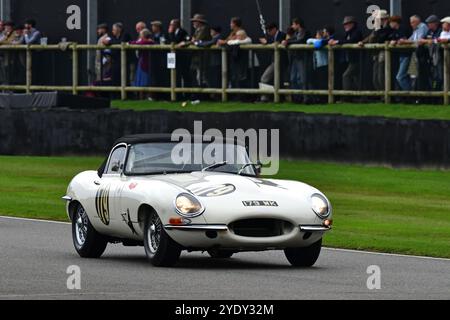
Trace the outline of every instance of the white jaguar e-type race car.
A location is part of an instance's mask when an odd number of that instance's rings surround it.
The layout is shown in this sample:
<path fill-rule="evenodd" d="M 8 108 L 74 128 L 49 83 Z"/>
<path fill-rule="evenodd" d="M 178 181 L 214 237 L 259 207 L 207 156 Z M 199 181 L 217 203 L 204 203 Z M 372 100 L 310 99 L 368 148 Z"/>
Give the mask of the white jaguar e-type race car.
<path fill-rule="evenodd" d="M 287 259 L 293 266 L 306 267 L 313 266 L 320 255 L 323 234 L 332 228 L 332 211 L 330 203 L 320 191 L 303 183 L 259 178 L 260 167 L 250 162 L 246 146 L 239 142 L 224 140 L 220 146 L 225 154 L 233 152 L 236 160 L 231 162 L 224 161 L 211 164 L 191 164 L 174 161 L 174 148 L 180 148 L 180 142 L 173 142 L 170 135 L 136 135 L 122 138 L 117 141 L 108 158 L 98 171 L 87 171 L 79 174 L 72 180 L 63 199 L 67 201 L 67 212 L 72 222 L 72 233 L 75 249 L 81 257 L 97 258 L 102 255 L 108 243 L 122 243 L 126 246 L 143 245 L 148 259 L 156 266 L 172 266 L 178 261 L 181 251 L 207 251 L 213 258 L 229 258 L 235 253 L 243 251 L 284 250 Z M 198 142 L 183 146 L 188 150 L 211 148 L 211 143 Z"/>

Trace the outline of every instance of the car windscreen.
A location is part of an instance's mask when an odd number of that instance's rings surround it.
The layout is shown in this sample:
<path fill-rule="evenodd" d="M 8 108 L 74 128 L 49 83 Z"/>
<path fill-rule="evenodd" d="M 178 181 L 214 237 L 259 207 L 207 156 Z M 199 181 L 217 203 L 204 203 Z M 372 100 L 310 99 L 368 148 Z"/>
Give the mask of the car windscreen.
<path fill-rule="evenodd" d="M 221 166 L 211 169 L 211 171 L 218 172 L 222 172 L 255 176 L 255 168 L 251 165 L 244 166 L 250 163 L 246 148 L 244 146 L 227 143 L 179 143 L 175 142 L 171 143 L 163 142 L 165 143 L 147 143 L 137 144 L 130 146 L 125 169 L 126 175 L 139 175 L 165 173 L 176 173 L 200 171 L 214 164 L 223 163 Z"/>

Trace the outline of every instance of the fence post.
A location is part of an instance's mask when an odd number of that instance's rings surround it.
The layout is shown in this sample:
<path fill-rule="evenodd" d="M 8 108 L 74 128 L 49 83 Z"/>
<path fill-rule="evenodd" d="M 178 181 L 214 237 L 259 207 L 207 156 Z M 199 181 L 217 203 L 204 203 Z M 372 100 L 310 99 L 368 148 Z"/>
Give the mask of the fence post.
<path fill-rule="evenodd" d="M 335 83 L 334 79 L 335 71 L 335 59 L 334 50 L 332 46 L 328 46 L 328 104 L 334 104 L 334 94 L 333 94 Z"/>
<path fill-rule="evenodd" d="M 126 43 L 122 42 L 124 43 L 121 43 L 121 89 L 121 100 L 126 100 L 127 98 L 126 88 L 127 84 L 127 56 Z"/>
<path fill-rule="evenodd" d="M 450 50 L 448 45 L 445 45 L 444 48 L 444 97 L 443 102 L 444 100 L 444 105 L 448 105 L 450 101 L 449 90 L 450 92 Z"/>
<path fill-rule="evenodd" d="M 31 93 L 32 77 L 32 53 L 30 47 L 30 45 L 27 45 L 26 52 L 26 93 Z"/>
<path fill-rule="evenodd" d="M 72 46 L 72 87 L 73 87 L 72 91 L 73 95 L 77 95 L 78 91 L 77 90 L 79 79 L 78 75 L 79 57 L 78 52 L 77 45 L 75 42 Z"/>
<path fill-rule="evenodd" d="M 174 102 L 177 100 L 176 90 L 177 84 L 177 79 L 176 68 L 172 68 L 170 71 L 171 90 L 171 101 Z M 175 45 L 176 44 L 172 43 L 171 48 L 171 53 L 175 53 L 176 55 Z M 176 64 L 178 65 L 179 60 L 177 56 L 176 59 Z"/>
<path fill-rule="evenodd" d="M 228 100 L 227 90 L 228 86 L 228 60 L 227 51 L 226 47 L 222 47 L 221 51 L 221 55 L 222 75 L 222 102 L 227 102 Z"/>
<path fill-rule="evenodd" d="M 280 101 L 280 96 L 279 92 L 281 85 L 281 64 L 280 53 L 279 44 L 275 42 L 274 53 L 274 103 L 279 103 Z"/>
<path fill-rule="evenodd" d="M 389 104 L 391 103 L 391 99 L 390 92 L 392 88 L 392 74 L 391 76 L 392 68 L 392 53 L 390 49 L 390 47 L 388 43 L 387 44 L 386 42 L 384 51 L 385 55 L 385 89 L 384 98 L 385 104 Z"/>

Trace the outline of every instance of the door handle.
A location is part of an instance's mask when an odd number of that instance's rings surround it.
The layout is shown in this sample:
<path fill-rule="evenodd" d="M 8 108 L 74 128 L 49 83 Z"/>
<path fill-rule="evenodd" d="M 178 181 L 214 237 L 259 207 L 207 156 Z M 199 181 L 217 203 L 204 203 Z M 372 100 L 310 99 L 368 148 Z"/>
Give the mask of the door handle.
<path fill-rule="evenodd" d="M 100 181 L 96 180 L 95 182 L 94 180 L 94 184 L 98 186 L 101 185 Z"/>

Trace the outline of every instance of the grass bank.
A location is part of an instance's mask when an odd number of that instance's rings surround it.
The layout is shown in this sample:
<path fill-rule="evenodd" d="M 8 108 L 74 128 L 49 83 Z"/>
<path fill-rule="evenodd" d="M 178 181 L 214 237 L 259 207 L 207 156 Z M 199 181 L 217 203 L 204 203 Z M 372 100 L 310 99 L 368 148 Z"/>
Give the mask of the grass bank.
<path fill-rule="evenodd" d="M 294 112 L 299 112 L 319 114 L 337 114 L 357 116 L 378 116 L 391 118 L 410 119 L 427 119 L 450 120 L 450 106 L 434 105 L 412 105 L 394 104 L 390 105 L 380 104 L 346 104 L 324 105 L 304 105 L 288 103 L 277 104 L 269 103 L 244 103 L 232 102 L 228 103 L 210 102 L 202 102 L 197 105 L 188 104 L 185 108 L 180 101 L 175 103 L 169 102 L 131 101 L 113 101 L 112 105 L 116 108 L 140 111 L 161 110 L 177 111 L 184 112 L 188 111 L 193 112 L 232 112 L 255 111 Z"/>

